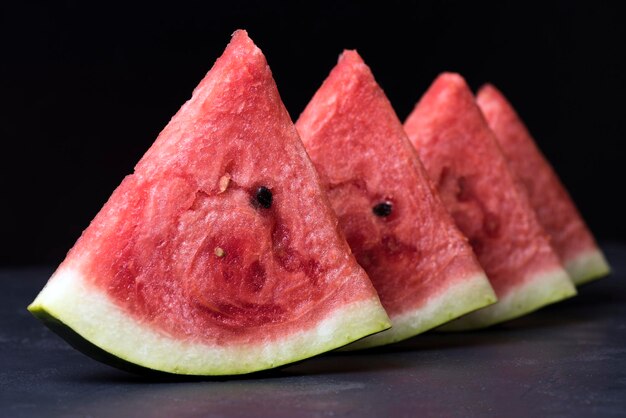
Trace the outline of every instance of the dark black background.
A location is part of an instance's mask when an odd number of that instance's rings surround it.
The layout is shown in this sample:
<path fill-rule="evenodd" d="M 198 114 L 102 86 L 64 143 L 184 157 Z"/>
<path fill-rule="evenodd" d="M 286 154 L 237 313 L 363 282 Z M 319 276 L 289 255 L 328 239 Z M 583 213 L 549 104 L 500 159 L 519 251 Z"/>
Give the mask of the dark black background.
<path fill-rule="evenodd" d="M 287 108 L 295 119 L 336 61 L 342 48 L 357 48 L 371 68 L 403 120 L 439 71 L 460 71 L 474 89 L 489 80 L 501 88 L 518 109 L 563 180 L 600 242 L 625 238 L 623 185 L 625 127 L 625 16 L 611 3 L 559 1 L 530 5 L 526 2 L 379 2 L 372 6 L 360 1 L 327 3 L 313 2 L 243 1 L 129 5 L 67 1 L 63 2 L 16 2 L 0 6 L 0 82 L 1 198 L 0 265 L 57 264 L 120 181 L 127 174 L 218 57 L 236 28 L 246 28 L 267 56 Z"/>

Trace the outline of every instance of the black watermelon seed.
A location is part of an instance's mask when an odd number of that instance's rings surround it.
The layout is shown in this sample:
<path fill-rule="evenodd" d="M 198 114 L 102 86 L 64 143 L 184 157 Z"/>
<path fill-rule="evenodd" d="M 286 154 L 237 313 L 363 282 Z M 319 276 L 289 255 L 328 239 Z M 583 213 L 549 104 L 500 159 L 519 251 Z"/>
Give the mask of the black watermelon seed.
<path fill-rule="evenodd" d="M 266 209 L 271 207 L 273 199 L 273 196 L 271 190 L 264 186 L 261 186 L 257 188 L 255 197 L 257 205 Z"/>
<path fill-rule="evenodd" d="M 392 210 L 392 203 L 388 201 L 384 201 L 374 206 L 372 210 L 375 215 L 381 217 L 386 217 L 390 215 Z"/>

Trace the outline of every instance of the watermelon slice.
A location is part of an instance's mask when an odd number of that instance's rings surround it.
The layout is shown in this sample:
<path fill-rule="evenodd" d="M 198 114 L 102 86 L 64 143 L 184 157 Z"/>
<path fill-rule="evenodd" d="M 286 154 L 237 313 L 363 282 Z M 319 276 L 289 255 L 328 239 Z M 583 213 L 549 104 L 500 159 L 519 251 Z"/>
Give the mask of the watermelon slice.
<path fill-rule="evenodd" d="M 369 275 L 393 324 L 391 329 L 356 342 L 345 348 L 366 348 L 395 342 L 426 331 L 467 313 L 495 302 L 495 296 L 489 282 L 465 238 L 459 231 L 429 183 L 428 178 L 391 105 L 367 66 L 356 51 L 346 51 L 298 120 L 296 126 L 327 191 L 341 227 L 357 259 Z"/>
<path fill-rule="evenodd" d="M 492 130 L 495 134 L 513 172 L 522 182 L 528 194 L 530 202 L 536 212 L 540 223 L 550 236 L 552 245 L 559 256 L 575 284 L 579 285 L 604 276 L 609 273 L 610 269 L 608 264 L 590 232 L 558 177 L 535 143 L 529 132 L 511 105 L 500 91 L 491 85 L 485 85 L 478 93 L 476 100 Z"/>
<path fill-rule="evenodd" d="M 265 58 L 244 31 L 236 31 L 226 51 L 195 90 L 192 97 L 173 118 L 135 168 L 134 175 L 126 176 L 28 310 L 95 357 L 123 368 L 139 367 L 178 374 L 203 375 L 232 375 L 273 368 L 336 348 L 389 327 L 389 320 L 368 277 L 351 254 L 348 244 L 338 231 L 337 222 L 312 165 L 281 100 Z"/>
<path fill-rule="evenodd" d="M 498 303 L 468 315 L 447 325 L 444 329 L 466 329 L 483 327 L 520 316 L 546 305 L 574 295 L 576 290 L 549 243 L 526 196 L 508 167 L 505 158 L 474 100 L 472 93 L 461 76 L 450 73 L 440 75 L 417 105 L 405 123 L 405 129 L 418 152 L 430 177 L 436 184 L 443 201 L 461 230 L 468 238 L 498 297 Z"/>

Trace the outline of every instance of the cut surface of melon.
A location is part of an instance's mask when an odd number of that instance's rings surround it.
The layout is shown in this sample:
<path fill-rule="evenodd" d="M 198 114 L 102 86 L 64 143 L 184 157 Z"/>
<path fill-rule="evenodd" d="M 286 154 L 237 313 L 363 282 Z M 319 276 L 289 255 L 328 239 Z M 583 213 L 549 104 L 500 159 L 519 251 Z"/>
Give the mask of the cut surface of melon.
<path fill-rule="evenodd" d="M 372 332 L 383 330 L 390 325 L 382 308 L 377 300 L 366 300 L 339 307 L 326 319 L 308 329 L 286 336 L 280 340 L 268 340 L 243 346 L 231 345 L 212 345 L 180 341 L 143 325 L 127 315 L 104 294 L 86 285 L 80 271 L 65 269 L 58 272 L 36 299 L 28 308 L 35 316 L 48 320 L 54 318 L 99 348 L 124 361 L 149 369 L 176 374 L 203 375 L 233 375 L 269 369 L 310 357 L 347 344 Z"/>
<path fill-rule="evenodd" d="M 574 258 L 564 261 L 564 266 L 577 286 L 602 278 L 610 273 L 610 267 L 603 253 L 599 250 L 590 250 L 582 253 Z"/>
<path fill-rule="evenodd" d="M 576 295 L 576 291 L 569 281 L 569 277 L 563 269 L 558 268 L 551 271 L 532 275 L 526 282 L 507 294 L 500 296 L 496 304 L 478 310 L 453 321 L 438 329 L 444 331 L 461 331 L 482 328 L 522 316 L 550 304 Z"/>
<path fill-rule="evenodd" d="M 430 298 L 424 307 L 419 309 L 392 317 L 393 327 L 382 332 L 367 337 L 346 346 L 341 350 L 349 350 L 369 348 L 400 341 L 427 331 L 467 313 L 492 304 L 497 300 L 495 294 L 489 285 L 486 276 L 481 272 L 464 280 L 452 289 L 444 293 Z"/>

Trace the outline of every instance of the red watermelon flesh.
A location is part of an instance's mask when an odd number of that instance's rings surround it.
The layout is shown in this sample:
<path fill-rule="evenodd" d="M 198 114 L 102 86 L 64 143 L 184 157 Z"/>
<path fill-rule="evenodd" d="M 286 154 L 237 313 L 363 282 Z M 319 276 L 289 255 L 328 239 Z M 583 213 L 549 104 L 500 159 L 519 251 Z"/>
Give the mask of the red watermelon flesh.
<path fill-rule="evenodd" d="M 327 191 L 341 227 L 357 259 L 369 275 L 393 324 L 391 329 L 356 342 L 347 348 L 364 348 L 395 342 L 423 332 L 467 313 L 495 302 L 495 296 L 483 271 L 465 238 L 458 230 L 430 184 L 426 173 L 404 131 L 401 123 L 381 88 L 377 84 L 369 68 L 355 51 L 344 51 L 337 64 L 297 121 L 296 126 Z"/>
<path fill-rule="evenodd" d="M 448 325 L 446 329 L 464 329 L 486 326 L 517 317 L 575 294 L 575 289 L 552 248 L 525 194 L 507 165 L 506 160 L 463 78 L 456 74 L 446 73 L 439 76 L 422 98 L 405 123 L 405 129 L 432 180 L 436 183 L 440 196 L 461 230 L 468 238 L 498 297 L 498 303 L 470 314 Z"/>
<path fill-rule="evenodd" d="M 575 283 L 581 284 L 608 274 L 609 266 L 590 232 L 557 175 L 539 149 L 526 127 L 504 95 L 492 85 L 486 85 L 478 92 L 476 100 L 507 158 L 510 168 L 522 182 L 541 225 L 550 236 L 552 245 Z"/>
<path fill-rule="evenodd" d="M 172 373 L 210 375 L 245 373 L 275 367 L 327 351 L 388 327 L 389 321 L 367 276 L 351 254 L 312 165 L 281 100 L 265 58 L 244 31 L 236 31 L 225 52 L 195 90 L 192 97 L 171 120 L 129 176 L 118 187 L 29 309 L 41 318 L 59 321 L 99 348 L 128 363 Z"/>

